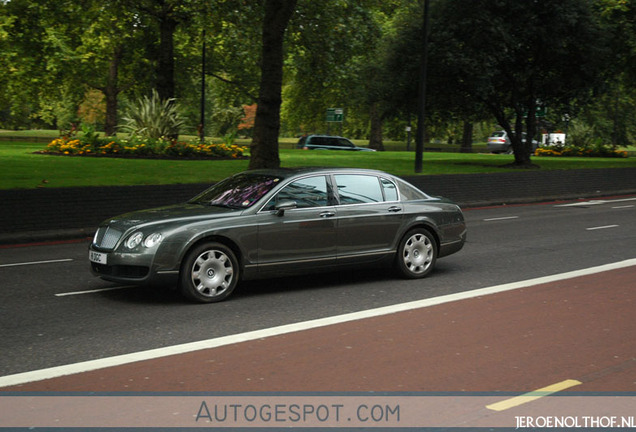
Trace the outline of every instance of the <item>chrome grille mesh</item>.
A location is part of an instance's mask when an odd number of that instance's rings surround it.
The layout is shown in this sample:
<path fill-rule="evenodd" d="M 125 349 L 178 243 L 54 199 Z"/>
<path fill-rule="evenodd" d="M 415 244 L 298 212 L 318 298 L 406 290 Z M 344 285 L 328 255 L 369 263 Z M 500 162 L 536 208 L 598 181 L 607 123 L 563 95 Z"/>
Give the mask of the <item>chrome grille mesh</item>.
<path fill-rule="evenodd" d="M 116 245 L 120 238 L 123 233 L 119 231 L 110 227 L 100 227 L 97 232 L 95 240 L 95 245 L 100 248 L 107 249 L 113 249 Z"/>

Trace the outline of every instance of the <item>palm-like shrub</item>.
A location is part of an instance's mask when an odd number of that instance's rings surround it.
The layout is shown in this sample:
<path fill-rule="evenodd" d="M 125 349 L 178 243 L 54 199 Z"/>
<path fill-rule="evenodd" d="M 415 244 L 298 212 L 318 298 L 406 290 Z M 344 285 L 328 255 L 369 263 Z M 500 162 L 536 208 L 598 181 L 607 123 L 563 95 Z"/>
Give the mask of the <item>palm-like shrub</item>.
<path fill-rule="evenodd" d="M 176 139 L 184 122 L 183 118 L 179 114 L 178 107 L 174 99 L 169 99 L 161 100 L 156 90 L 153 90 L 151 97 L 145 96 L 137 101 L 125 114 L 119 127 L 122 131 L 130 133 L 133 136 L 151 139 L 158 139 L 163 137 Z"/>

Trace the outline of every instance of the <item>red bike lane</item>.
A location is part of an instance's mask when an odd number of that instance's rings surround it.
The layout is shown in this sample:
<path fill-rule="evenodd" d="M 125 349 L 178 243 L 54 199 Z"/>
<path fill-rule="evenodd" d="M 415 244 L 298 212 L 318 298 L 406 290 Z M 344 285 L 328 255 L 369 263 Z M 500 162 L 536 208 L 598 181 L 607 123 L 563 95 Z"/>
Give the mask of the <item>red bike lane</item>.
<path fill-rule="evenodd" d="M 636 301 L 636 266 L 632 266 L 535 285 L 513 290 L 273 336 L 175 355 L 171 355 L 42 380 L 3 387 L 0 391 L 107 392 L 355 392 L 359 391 L 394 392 L 466 391 L 482 392 L 499 391 L 526 392 L 566 380 L 578 380 L 578 391 L 636 391 L 636 321 L 633 314 Z"/>

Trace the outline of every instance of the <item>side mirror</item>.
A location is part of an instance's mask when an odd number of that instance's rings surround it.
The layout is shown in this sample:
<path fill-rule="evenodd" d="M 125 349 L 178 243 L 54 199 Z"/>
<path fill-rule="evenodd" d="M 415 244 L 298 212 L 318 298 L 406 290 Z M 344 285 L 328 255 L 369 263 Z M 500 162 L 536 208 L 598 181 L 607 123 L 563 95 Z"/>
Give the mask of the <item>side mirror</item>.
<path fill-rule="evenodd" d="M 284 200 L 280 202 L 275 206 L 276 214 L 278 216 L 282 216 L 286 210 L 297 208 L 297 202 L 292 200 Z"/>

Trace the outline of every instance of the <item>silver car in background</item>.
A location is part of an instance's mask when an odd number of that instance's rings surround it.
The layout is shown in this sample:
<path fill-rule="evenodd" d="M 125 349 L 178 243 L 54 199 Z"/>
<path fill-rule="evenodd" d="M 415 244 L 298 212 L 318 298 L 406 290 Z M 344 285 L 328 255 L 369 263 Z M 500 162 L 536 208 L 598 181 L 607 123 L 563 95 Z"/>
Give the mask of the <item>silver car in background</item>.
<path fill-rule="evenodd" d="M 295 169 L 257 170 L 237 174 L 218 183 L 186 203 L 125 214 L 104 221 L 98 229 L 89 248 L 89 258 L 93 274 L 107 280 L 125 284 L 171 285 L 178 288 L 185 297 L 196 302 L 216 302 L 227 298 L 241 280 L 329 271 L 350 267 L 387 265 L 394 268 L 404 278 L 422 278 L 432 270 L 438 258 L 457 252 L 463 247 L 466 237 L 466 228 L 461 208 L 448 200 L 428 195 L 401 179 L 381 171 L 338 168 L 299 168 Z"/>
<path fill-rule="evenodd" d="M 505 153 L 512 154 L 513 152 L 512 144 L 508 135 L 505 130 L 493 132 L 488 139 L 487 146 L 487 151 L 494 153 Z M 533 139 L 532 142 L 532 152 L 536 151 L 537 147 L 539 146 L 539 142 Z M 525 142 L 527 134 L 524 131 L 522 134 L 522 138 Z"/>

